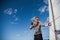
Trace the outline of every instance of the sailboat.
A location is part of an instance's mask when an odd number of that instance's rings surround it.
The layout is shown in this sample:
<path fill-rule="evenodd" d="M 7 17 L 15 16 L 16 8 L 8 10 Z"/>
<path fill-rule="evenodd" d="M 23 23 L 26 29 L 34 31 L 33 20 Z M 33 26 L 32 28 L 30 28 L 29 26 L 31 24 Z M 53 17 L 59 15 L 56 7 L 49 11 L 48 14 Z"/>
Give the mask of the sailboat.
<path fill-rule="evenodd" d="M 50 40 L 60 40 L 60 0 L 48 0 L 49 8 L 49 20 L 52 24 L 52 26 L 50 28 L 50 35 L 49 36 Z"/>

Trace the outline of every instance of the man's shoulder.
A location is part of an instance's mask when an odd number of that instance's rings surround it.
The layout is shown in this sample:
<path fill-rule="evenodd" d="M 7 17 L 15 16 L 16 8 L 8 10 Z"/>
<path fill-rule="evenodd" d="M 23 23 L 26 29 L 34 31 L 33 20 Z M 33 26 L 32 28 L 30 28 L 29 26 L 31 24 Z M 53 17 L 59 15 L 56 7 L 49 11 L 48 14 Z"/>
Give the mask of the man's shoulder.
<path fill-rule="evenodd" d="M 41 22 L 39 20 L 39 25 L 41 25 Z"/>
<path fill-rule="evenodd" d="M 41 24 L 40 20 L 39 23 Z"/>

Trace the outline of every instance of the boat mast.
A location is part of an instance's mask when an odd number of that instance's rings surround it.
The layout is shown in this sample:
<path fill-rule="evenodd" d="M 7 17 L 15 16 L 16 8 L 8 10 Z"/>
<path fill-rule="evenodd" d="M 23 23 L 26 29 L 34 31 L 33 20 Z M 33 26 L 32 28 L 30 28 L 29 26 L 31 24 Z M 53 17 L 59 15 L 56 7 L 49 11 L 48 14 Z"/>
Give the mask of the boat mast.
<path fill-rule="evenodd" d="M 55 36 L 56 40 L 57 40 L 56 28 L 54 16 L 53 8 L 52 1 L 50 0 L 51 9 L 52 15 L 53 22 L 54 28 Z"/>

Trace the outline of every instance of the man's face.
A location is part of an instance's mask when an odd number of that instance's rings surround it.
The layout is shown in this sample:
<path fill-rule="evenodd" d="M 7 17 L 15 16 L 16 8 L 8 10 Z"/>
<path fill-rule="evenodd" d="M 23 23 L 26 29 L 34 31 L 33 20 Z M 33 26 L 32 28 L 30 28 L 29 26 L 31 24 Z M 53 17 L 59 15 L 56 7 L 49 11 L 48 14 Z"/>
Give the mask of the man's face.
<path fill-rule="evenodd" d="M 35 22 L 39 22 L 39 18 L 35 18 Z"/>

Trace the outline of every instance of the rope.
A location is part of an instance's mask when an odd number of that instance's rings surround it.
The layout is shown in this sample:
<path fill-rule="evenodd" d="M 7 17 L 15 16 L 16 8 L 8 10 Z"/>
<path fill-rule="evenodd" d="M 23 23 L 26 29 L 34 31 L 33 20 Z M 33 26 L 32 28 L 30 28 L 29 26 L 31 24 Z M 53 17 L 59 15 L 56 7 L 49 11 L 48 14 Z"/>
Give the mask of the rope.
<path fill-rule="evenodd" d="M 54 18 L 55 21 L 60 18 L 60 16 L 58 16 L 55 20 Z M 55 29 L 55 33 L 57 37 L 57 33 Z M 51 29 L 53 32 L 54 34 L 54 31 L 51 27 Z M 53 22 L 52 20 L 51 23 Z"/>
<path fill-rule="evenodd" d="M 55 19 L 53 20 L 55 21 L 60 18 L 60 16 L 59 16 Z M 52 20 L 51 23 L 53 22 Z"/>

